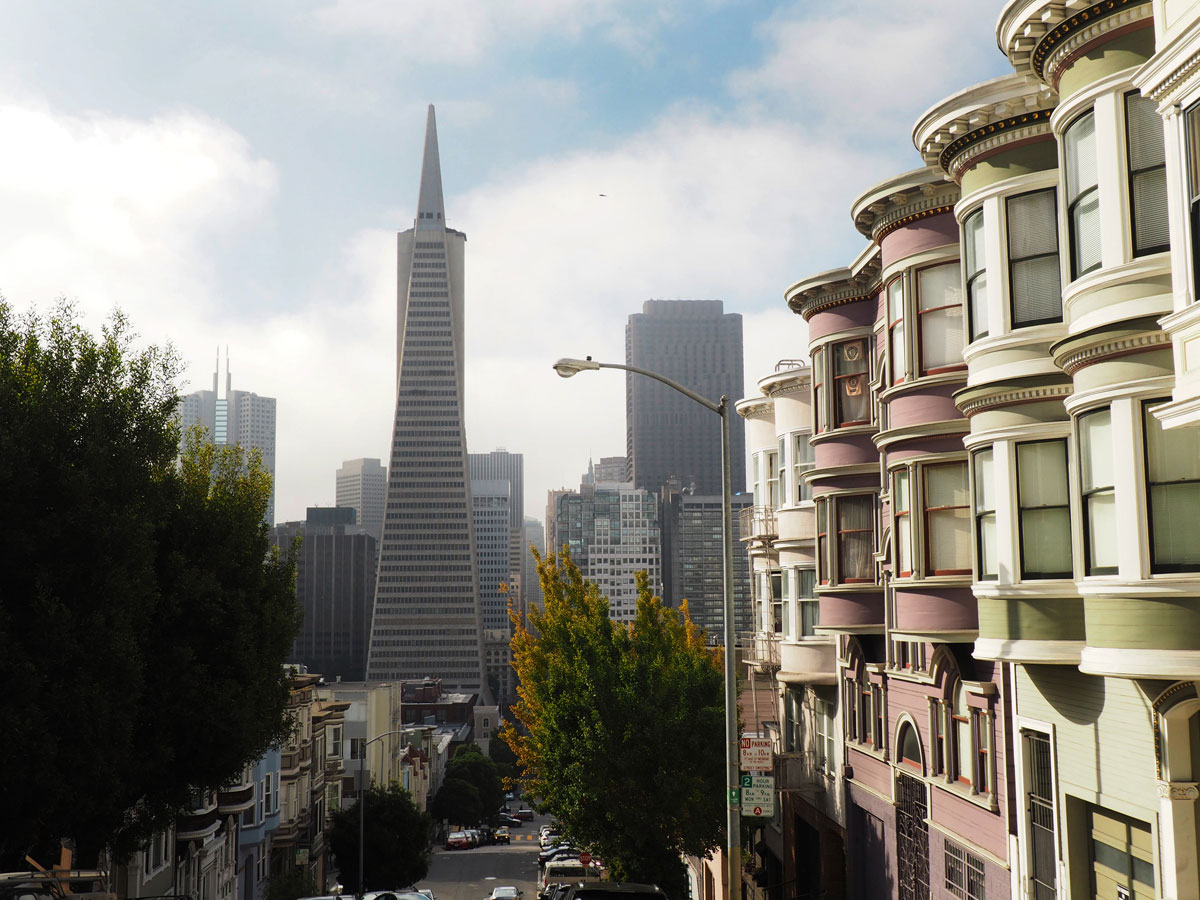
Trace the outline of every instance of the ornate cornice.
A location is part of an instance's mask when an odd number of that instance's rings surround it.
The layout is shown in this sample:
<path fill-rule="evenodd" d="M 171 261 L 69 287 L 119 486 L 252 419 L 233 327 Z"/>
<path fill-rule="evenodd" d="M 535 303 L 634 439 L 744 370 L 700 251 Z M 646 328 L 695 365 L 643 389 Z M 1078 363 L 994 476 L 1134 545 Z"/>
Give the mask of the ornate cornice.
<path fill-rule="evenodd" d="M 807 393 L 811 387 L 811 375 L 803 375 L 789 381 L 767 386 L 762 388 L 767 395 L 772 398 L 799 393 Z"/>
<path fill-rule="evenodd" d="M 1054 107 L 1050 106 L 991 122 L 961 137 L 945 148 L 938 158 L 938 164 L 957 182 L 961 182 L 962 175 L 966 170 L 1007 146 L 1039 139 L 1053 139 L 1049 120 Z"/>
<path fill-rule="evenodd" d="M 1070 348 L 1075 343 L 1070 337 L 1051 350 L 1058 350 L 1053 361 L 1066 373 L 1073 377 L 1079 370 L 1108 359 L 1147 351 L 1161 347 L 1169 347 L 1171 343 L 1169 335 L 1161 330 L 1129 335 L 1123 335 L 1107 340 L 1102 339 L 1088 345 Z"/>
<path fill-rule="evenodd" d="M 932 168 L 926 168 L 900 176 L 883 183 L 859 198 L 852 207 L 855 228 L 878 244 L 889 232 L 924 218 L 952 211 L 960 196 L 958 185 L 948 180 L 942 171 Z"/>
<path fill-rule="evenodd" d="M 1050 27 L 1037 43 L 1029 57 L 1029 64 L 1036 76 L 1056 88 L 1064 67 L 1086 46 L 1109 34 L 1124 29 L 1152 25 L 1153 7 L 1149 0 L 1102 0 L 1074 13 L 1062 16 L 1057 23 Z M 1053 21 L 1053 16 L 1046 24 Z"/>
<path fill-rule="evenodd" d="M 769 399 L 756 399 L 749 401 L 744 401 L 736 406 L 736 413 L 746 420 L 752 419 L 769 418 L 773 416 L 773 405 Z"/>
<path fill-rule="evenodd" d="M 1015 405 L 1052 400 L 1064 400 L 1073 394 L 1073 386 L 1069 383 L 1015 387 L 1006 387 L 1002 385 L 973 387 L 957 393 L 955 399 L 956 406 L 962 414 L 968 418 L 981 412 Z"/>
<path fill-rule="evenodd" d="M 837 270 L 827 278 L 819 276 L 797 283 L 786 293 L 786 301 L 790 309 L 808 321 L 813 314 L 833 307 L 875 298 L 881 287 L 880 275 L 881 263 L 879 255 L 875 253 L 858 272 L 851 274 L 848 269 Z"/>

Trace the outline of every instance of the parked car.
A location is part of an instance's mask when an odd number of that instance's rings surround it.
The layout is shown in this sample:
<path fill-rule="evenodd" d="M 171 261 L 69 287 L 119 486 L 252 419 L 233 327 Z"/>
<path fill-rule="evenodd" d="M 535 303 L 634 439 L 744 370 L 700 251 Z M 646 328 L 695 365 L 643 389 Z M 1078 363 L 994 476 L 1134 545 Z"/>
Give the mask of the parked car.
<path fill-rule="evenodd" d="M 446 850 L 463 849 L 470 849 L 471 845 L 469 835 L 464 831 L 455 831 L 448 834 L 444 846 Z"/>
<path fill-rule="evenodd" d="M 539 866 L 545 866 L 546 863 L 555 858 L 578 857 L 580 851 L 568 842 L 563 842 L 544 849 L 539 852 Z"/>
<path fill-rule="evenodd" d="M 515 794 L 511 791 L 505 792 L 504 799 L 507 801 L 511 801 L 515 800 Z"/>
<path fill-rule="evenodd" d="M 493 838 L 496 844 L 510 844 L 510 832 L 508 826 L 500 826 L 495 830 Z"/>
<path fill-rule="evenodd" d="M 488 900 L 520 900 L 523 892 L 515 886 L 497 886 L 490 894 Z"/>
<path fill-rule="evenodd" d="M 520 808 L 511 814 L 522 821 L 532 821 L 535 815 L 533 810 L 529 808 Z"/>
<path fill-rule="evenodd" d="M 576 858 L 555 859 L 551 860 L 546 864 L 542 877 L 542 885 L 556 882 L 565 883 L 573 883 L 587 881 L 600 881 L 604 876 L 605 872 L 601 867 L 581 864 L 580 859 Z"/>
<path fill-rule="evenodd" d="M 482 842 L 481 832 L 477 829 L 464 829 L 469 841 L 470 847 L 478 847 Z"/>
<path fill-rule="evenodd" d="M 545 849 L 561 842 L 563 837 L 560 831 L 549 831 L 543 830 L 539 839 L 540 848 Z"/>
<path fill-rule="evenodd" d="M 626 896 L 634 897 L 638 900 L 667 900 L 666 895 L 657 885 L 621 882 L 581 882 L 571 886 L 570 890 L 564 895 L 564 900 L 621 900 Z"/>
<path fill-rule="evenodd" d="M 497 824 L 512 827 L 521 827 L 523 823 L 523 820 L 513 815 L 506 813 L 502 813 L 496 816 Z"/>

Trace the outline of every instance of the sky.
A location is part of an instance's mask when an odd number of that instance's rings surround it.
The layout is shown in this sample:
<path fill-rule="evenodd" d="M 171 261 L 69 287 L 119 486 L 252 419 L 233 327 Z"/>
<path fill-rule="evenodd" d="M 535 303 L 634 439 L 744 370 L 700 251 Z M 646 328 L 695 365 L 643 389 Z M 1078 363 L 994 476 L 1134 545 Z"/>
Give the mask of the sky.
<path fill-rule="evenodd" d="M 994 40 L 1000 0 L 845 0 L 832 4 L 754 0 L 481 0 L 287 0 L 163 2 L 159 0 L 0 0 L 0 294 L 14 310 L 48 313 L 65 297 L 94 331 L 118 308 L 131 320 L 142 344 L 172 345 L 183 363 L 182 391 L 210 388 L 218 350 L 229 355 L 234 388 L 276 397 L 277 408 L 276 519 L 301 519 L 307 506 L 334 504 L 335 471 L 346 458 L 387 456 L 395 392 L 396 233 L 413 227 L 427 104 L 435 104 L 448 225 L 466 233 L 466 432 L 471 453 L 502 448 L 525 455 L 525 515 L 544 517 L 546 489 L 576 486 L 590 459 L 625 453 L 624 375 L 608 370 L 560 380 L 550 366 L 563 355 L 624 362 L 624 322 L 648 299 L 718 299 L 743 318 L 748 396 L 779 359 L 806 358 L 807 328 L 782 299 L 789 284 L 849 263 L 866 245 L 851 223 L 850 205 L 874 184 L 922 165 L 910 137 L 920 113 L 974 83 L 1012 72 Z"/>

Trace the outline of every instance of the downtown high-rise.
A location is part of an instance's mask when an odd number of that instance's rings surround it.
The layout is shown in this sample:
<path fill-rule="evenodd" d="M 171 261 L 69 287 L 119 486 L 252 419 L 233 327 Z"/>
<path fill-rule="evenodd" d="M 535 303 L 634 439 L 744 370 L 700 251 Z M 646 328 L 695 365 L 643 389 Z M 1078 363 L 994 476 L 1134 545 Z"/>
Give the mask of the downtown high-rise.
<path fill-rule="evenodd" d="M 434 109 L 429 106 L 415 226 L 398 235 L 398 288 L 396 398 L 384 519 L 367 670 L 368 680 L 440 679 L 448 690 L 479 690 L 483 684 L 482 631 L 464 420 L 464 233 L 446 227 Z"/>

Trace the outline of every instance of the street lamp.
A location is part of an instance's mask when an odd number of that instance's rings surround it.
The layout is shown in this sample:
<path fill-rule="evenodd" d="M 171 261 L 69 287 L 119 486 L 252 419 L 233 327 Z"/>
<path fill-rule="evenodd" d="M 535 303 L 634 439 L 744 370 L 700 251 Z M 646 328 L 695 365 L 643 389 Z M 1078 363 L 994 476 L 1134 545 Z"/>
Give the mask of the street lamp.
<path fill-rule="evenodd" d="M 365 742 L 360 749 L 359 784 L 359 797 L 358 802 L 359 812 L 358 889 L 355 896 L 360 900 L 363 896 L 365 887 L 364 869 L 364 848 L 365 844 L 364 811 L 365 785 L 364 768 L 367 746 L 386 737 L 403 734 L 405 730 L 393 730 L 381 734 Z"/>
<path fill-rule="evenodd" d="M 724 701 L 725 706 L 727 839 L 726 864 L 727 897 L 733 899 L 735 886 L 740 883 L 740 817 L 739 740 L 737 725 L 732 558 L 733 530 L 732 525 L 730 439 L 730 404 L 726 395 L 716 403 L 663 375 L 634 366 L 594 361 L 589 357 L 583 360 L 568 358 L 560 359 L 552 365 L 559 376 L 567 379 L 580 372 L 607 368 L 623 370 L 651 378 L 683 394 L 721 417 L 723 575 Z"/>

